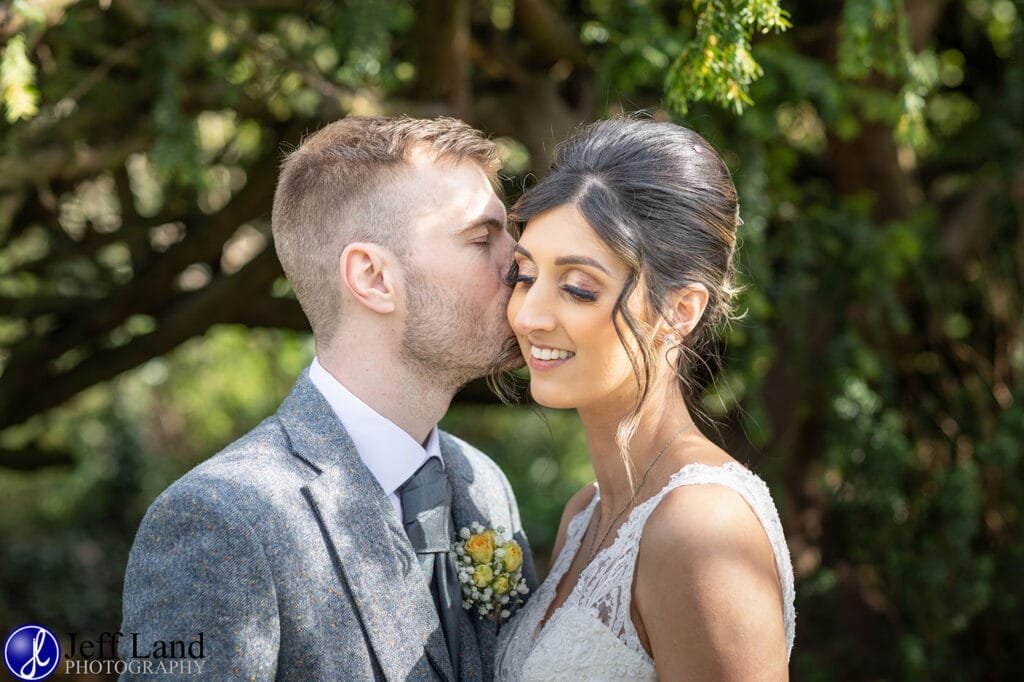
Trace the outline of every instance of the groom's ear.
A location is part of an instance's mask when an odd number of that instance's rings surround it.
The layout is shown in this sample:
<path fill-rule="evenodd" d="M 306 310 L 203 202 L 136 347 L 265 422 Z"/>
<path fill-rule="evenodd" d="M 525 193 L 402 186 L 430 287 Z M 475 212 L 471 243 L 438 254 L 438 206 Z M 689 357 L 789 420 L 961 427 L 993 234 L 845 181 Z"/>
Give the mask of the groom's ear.
<path fill-rule="evenodd" d="M 357 242 L 348 245 L 342 252 L 339 264 L 342 283 L 354 299 L 371 310 L 380 314 L 394 313 L 396 306 L 395 269 L 392 255 L 378 244 Z"/>

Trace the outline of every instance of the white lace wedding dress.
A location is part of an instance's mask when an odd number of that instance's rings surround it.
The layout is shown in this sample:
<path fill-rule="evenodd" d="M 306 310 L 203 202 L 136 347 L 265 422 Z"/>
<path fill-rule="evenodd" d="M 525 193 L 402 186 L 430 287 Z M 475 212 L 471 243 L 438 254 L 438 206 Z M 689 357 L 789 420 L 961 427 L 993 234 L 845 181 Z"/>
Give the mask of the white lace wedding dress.
<path fill-rule="evenodd" d="M 727 486 L 740 494 L 756 514 L 764 528 L 774 553 L 783 596 L 783 614 L 788 654 L 792 650 L 795 628 L 794 581 L 789 552 L 775 506 L 765 482 L 741 465 L 731 462 L 720 466 L 710 466 L 698 463 L 685 466 L 673 476 L 662 490 L 635 508 L 620 528 L 613 543 L 598 553 L 590 564 L 584 568 L 572 592 L 541 629 L 540 623 L 553 599 L 557 585 L 572 563 L 599 497 L 599 490 L 589 505 L 569 522 L 564 546 L 545 581 L 519 612 L 504 627 L 499 636 L 495 669 L 496 679 L 504 682 L 563 680 L 592 680 L 657 679 L 654 662 L 642 647 L 630 616 L 631 587 L 642 530 L 649 515 L 667 493 L 680 486 L 712 483 Z"/>

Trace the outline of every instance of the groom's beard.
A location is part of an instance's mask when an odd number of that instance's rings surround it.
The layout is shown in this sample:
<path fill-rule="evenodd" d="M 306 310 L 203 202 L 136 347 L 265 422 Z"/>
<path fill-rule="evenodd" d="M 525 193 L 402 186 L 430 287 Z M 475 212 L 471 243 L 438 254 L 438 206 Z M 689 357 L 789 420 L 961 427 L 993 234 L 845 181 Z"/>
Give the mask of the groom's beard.
<path fill-rule="evenodd" d="M 526 367 L 526 362 L 517 339 L 514 335 L 506 339 L 496 361 L 492 371 L 488 372 L 488 376 L 512 371 Z"/>
<path fill-rule="evenodd" d="M 428 380 L 451 389 L 453 393 L 474 379 L 502 373 L 523 366 L 523 360 L 514 336 L 509 336 L 504 320 L 485 320 L 459 300 L 453 298 L 444 290 L 431 283 L 415 269 L 408 268 L 409 309 L 401 346 L 403 358 Z"/>
<path fill-rule="evenodd" d="M 513 405 L 519 403 L 525 385 L 522 380 L 516 377 L 512 372 L 517 369 L 524 367 L 526 363 L 519 346 L 518 340 L 513 336 L 506 340 L 498 364 L 494 370 L 487 375 L 487 384 L 492 393 L 503 403 L 507 405 Z"/>

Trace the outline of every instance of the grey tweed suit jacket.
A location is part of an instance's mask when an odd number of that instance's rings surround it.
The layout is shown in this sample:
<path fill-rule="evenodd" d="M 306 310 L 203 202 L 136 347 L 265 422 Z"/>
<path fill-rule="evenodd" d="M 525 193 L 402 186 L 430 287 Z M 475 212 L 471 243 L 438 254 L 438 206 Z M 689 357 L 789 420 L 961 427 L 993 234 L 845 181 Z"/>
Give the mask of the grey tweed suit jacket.
<path fill-rule="evenodd" d="M 150 507 L 137 534 L 126 570 L 120 655 L 128 661 L 150 652 L 156 642 L 203 642 L 200 680 L 453 680 L 453 676 L 437 614 L 416 557 L 383 489 L 365 466 L 339 420 L 304 372 L 275 415 L 173 484 Z M 505 476 L 489 458 L 459 439 L 442 432 L 439 445 L 453 490 L 453 518 L 456 529 L 475 521 L 512 530 L 524 549 L 524 574 L 532 588 L 537 582 L 513 494 Z M 490 680 L 493 672 L 494 623 L 461 612 L 460 679 Z M 175 675 L 142 674 L 137 679 L 169 679 Z"/>

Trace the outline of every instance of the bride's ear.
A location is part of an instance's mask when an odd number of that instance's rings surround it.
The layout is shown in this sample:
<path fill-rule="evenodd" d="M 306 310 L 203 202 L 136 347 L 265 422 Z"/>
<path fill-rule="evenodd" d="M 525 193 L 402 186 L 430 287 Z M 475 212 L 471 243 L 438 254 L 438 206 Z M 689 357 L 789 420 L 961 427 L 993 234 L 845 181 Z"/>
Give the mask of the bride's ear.
<path fill-rule="evenodd" d="M 708 289 L 702 283 L 693 283 L 676 291 L 669 296 L 666 312 L 662 320 L 663 329 L 659 330 L 672 345 L 677 345 L 697 327 L 706 309 L 709 299 Z"/>

